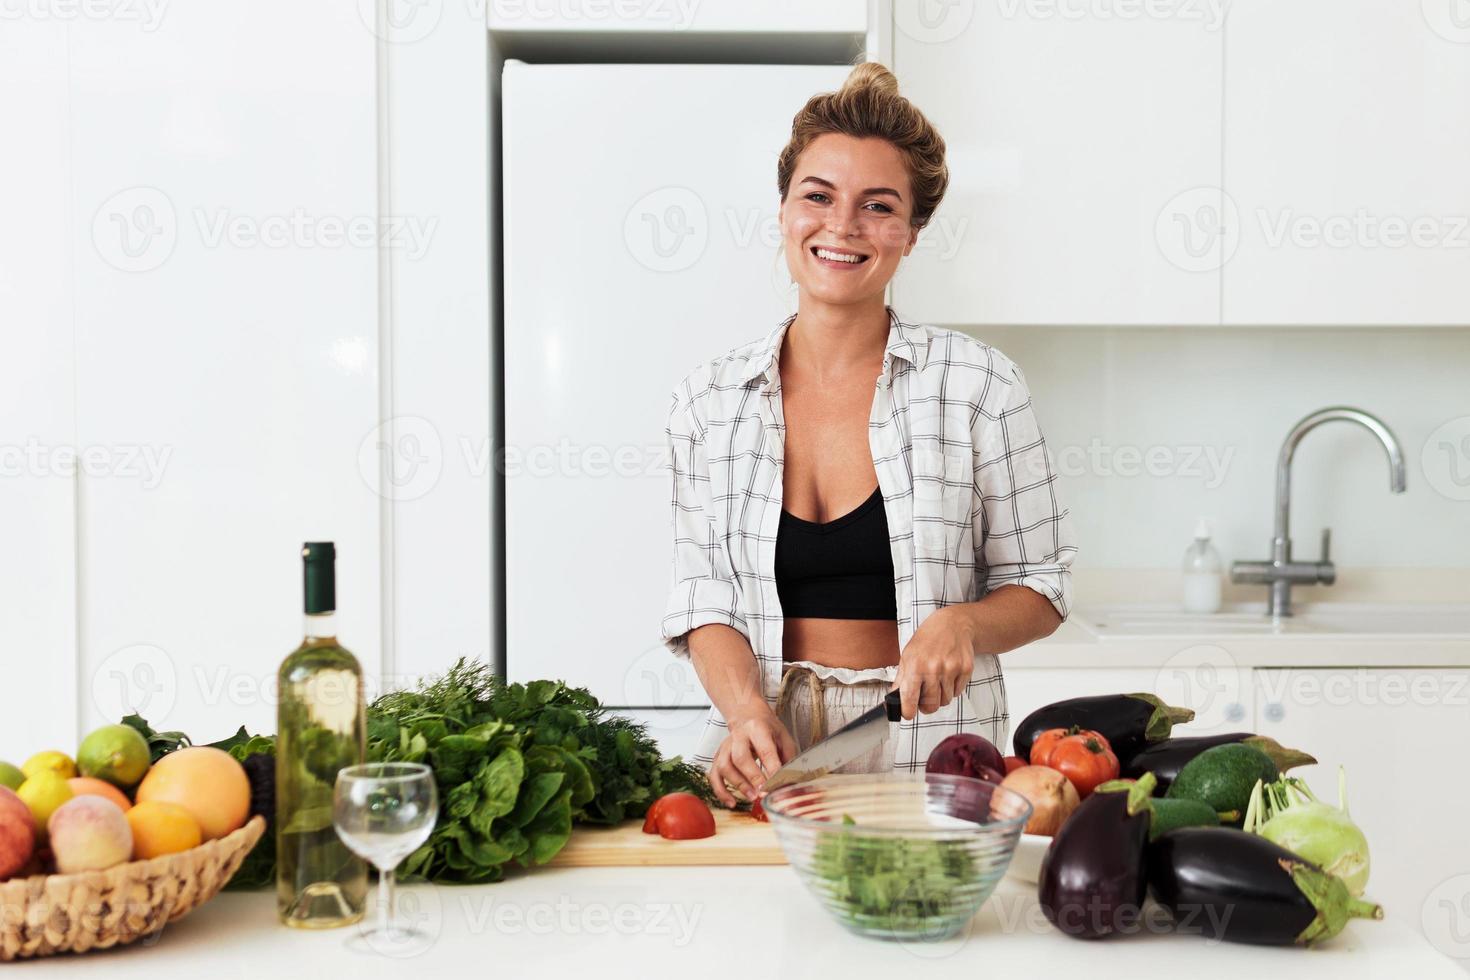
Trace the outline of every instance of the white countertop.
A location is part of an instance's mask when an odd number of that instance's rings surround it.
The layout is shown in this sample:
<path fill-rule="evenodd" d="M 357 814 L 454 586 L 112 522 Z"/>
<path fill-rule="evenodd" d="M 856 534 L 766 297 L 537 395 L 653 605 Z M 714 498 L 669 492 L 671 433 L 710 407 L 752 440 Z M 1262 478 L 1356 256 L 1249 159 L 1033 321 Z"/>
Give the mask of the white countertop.
<path fill-rule="evenodd" d="M 224 893 L 187 918 L 167 928 L 154 945 L 25 962 L 26 975 L 161 978 L 367 978 L 442 977 L 659 978 L 678 974 L 703 978 L 803 978 L 864 975 L 909 977 L 917 970 L 940 976 L 1141 976 L 1334 978 L 1400 976 L 1465 980 L 1465 973 L 1429 945 L 1408 921 L 1354 922 L 1330 944 L 1311 950 L 1245 946 L 1153 931 L 1094 943 L 1071 939 L 1053 930 L 1040 915 L 1033 887 L 1006 879 L 959 938 L 936 944 L 885 942 L 851 935 L 826 916 L 788 867 L 693 867 L 685 868 L 545 868 L 493 885 L 461 887 L 417 885 L 401 889 L 405 909 L 412 908 L 434 940 L 409 956 L 368 955 L 345 948 L 356 927 L 316 933 L 292 931 L 277 925 L 271 892 Z"/>
<path fill-rule="evenodd" d="M 1470 633 L 1418 631 L 1387 628 L 1381 631 L 1345 632 L 1311 632 L 1289 623 L 1281 628 L 1247 632 L 1210 629 L 1211 616 L 1200 616 L 1198 627 L 1171 632 L 1160 630 L 1110 635 L 1090 623 L 1101 618 L 1097 608 L 1081 607 L 1051 635 L 1005 656 L 1005 668 L 1162 667 L 1188 651 L 1212 651 L 1236 667 L 1400 667 L 1470 667 Z M 1425 617 L 1467 616 L 1465 605 L 1421 604 Z M 1384 604 L 1386 624 L 1414 615 L 1413 604 Z M 1373 607 L 1355 604 L 1341 607 L 1355 612 Z M 1165 608 L 1159 605 L 1138 604 L 1138 609 Z"/>

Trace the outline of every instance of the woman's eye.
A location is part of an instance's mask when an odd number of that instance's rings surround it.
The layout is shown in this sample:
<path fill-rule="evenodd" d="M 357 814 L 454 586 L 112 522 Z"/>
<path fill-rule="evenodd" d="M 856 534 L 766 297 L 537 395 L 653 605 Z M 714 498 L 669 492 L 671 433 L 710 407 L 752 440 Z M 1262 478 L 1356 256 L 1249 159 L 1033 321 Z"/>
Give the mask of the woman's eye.
<path fill-rule="evenodd" d="M 811 192 L 805 196 L 805 199 L 817 203 L 825 204 L 830 202 L 830 198 L 824 192 Z M 874 201 L 868 203 L 867 207 L 871 208 L 875 207 L 879 209 L 879 213 L 889 214 L 893 213 L 893 209 L 882 202 Z"/>

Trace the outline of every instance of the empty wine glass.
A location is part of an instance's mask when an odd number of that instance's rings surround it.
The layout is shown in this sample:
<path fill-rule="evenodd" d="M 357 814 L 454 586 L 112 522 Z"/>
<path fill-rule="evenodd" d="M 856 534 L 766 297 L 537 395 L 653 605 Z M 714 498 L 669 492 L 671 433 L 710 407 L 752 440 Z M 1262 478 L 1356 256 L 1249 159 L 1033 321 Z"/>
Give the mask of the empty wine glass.
<path fill-rule="evenodd" d="M 382 952 L 426 942 L 432 938 L 408 924 L 394 925 L 394 868 L 427 840 L 436 823 L 438 806 L 437 787 L 429 766 L 415 763 L 370 763 L 343 768 L 338 774 L 334 790 L 333 822 L 338 835 L 350 850 L 372 863 L 379 869 L 379 906 L 375 927 L 362 931 L 360 937 L 371 951 Z"/>

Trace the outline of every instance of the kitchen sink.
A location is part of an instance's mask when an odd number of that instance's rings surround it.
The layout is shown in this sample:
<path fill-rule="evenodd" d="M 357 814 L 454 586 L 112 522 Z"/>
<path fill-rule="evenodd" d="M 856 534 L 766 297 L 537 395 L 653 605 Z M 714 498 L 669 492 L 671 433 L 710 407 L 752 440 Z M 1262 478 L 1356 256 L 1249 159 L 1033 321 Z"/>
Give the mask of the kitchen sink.
<path fill-rule="evenodd" d="M 1289 636 L 1332 638 L 1372 638 L 1412 637 L 1422 639 L 1470 639 L 1470 604 L 1396 603 L 1375 604 L 1327 602 L 1297 605 L 1295 615 L 1274 620 L 1266 615 L 1264 602 L 1230 605 L 1213 614 L 1188 613 L 1168 604 L 1118 604 L 1080 608 L 1076 615 L 1077 624 L 1101 640 L 1191 638 L 1222 636 L 1237 638 Z"/>

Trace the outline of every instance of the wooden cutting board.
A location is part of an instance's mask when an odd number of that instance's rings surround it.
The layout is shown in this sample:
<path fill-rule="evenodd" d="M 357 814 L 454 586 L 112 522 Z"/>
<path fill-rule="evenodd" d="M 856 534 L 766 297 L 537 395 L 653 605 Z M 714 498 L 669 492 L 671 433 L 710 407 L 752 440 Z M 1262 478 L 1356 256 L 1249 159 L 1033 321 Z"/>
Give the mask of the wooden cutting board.
<path fill-rule="evenodd" d="M 770 823 L 755 820 L 747 814 L 712 807 L 717 830 L 713 837 L 691 840 L 671 841 L 654 834 L 643 834 L 641 820 L 631 820 L 612 828 L 579 826 L 575 828 L 567 844 L 549 864 L 553 866 L 575 867 L 608 866 L 631 866 L 770 865 L 787 863 Z"/>

